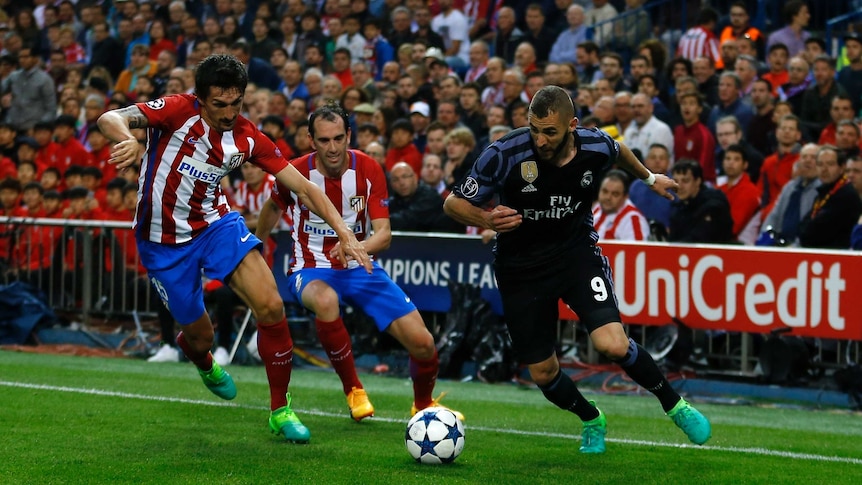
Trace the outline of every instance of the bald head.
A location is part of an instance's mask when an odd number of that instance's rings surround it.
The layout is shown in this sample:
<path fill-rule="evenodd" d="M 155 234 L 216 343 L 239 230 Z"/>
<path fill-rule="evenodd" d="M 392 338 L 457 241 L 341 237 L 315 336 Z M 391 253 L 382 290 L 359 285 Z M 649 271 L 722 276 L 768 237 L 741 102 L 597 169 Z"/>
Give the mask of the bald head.
<path fill-rule="evenodd" d="M 399 162 L 394 165 L 390 171 L 390 181 L 393 191 L 399 196 L 404 198 L 411 197 L 416 191 L 418 187 L 418 177 L 410 165 L 405 162 Z"/>

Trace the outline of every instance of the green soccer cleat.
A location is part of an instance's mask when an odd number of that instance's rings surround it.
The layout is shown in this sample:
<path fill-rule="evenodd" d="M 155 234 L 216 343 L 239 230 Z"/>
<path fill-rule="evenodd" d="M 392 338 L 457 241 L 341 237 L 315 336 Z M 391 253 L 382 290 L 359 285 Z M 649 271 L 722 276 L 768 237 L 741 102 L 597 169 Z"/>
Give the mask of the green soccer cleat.
<path fill-rule="evenodd" d="M 217 362 L 213 361 L 211 370 L 207 372 L 197 369 L 205 385 L 212 393 L 221 398 L 227 400 L 231 400 L 235 398 L 237 394 L 237 390 L 232 378 Z"/>
<path fill-rule="evenodd" d="M 287 399 L 287 406 L 282 407 L 272 411 L 269 421 L 270 428 L 273 434 L 279 435 L 283 435 L 286 440 L 295 443 L 308 443 L 310 439 L 310 431 L 301 422 L 296 414 L 290 409 L 291 397 L 288 392 Z"/>
<path fill-rule="evenodd" d="M 683 430 L 691 442 L 700 445 L 704 444 L 711 436 L 711 424 L 705 416 L 683 399 L 681 399 L 667 414 L 679 428 Z"/>
<path fill-rule="evenodd" d="M 599 413 L 598 417 L 583 423 L 582 442 L 579 451 L 585 454 L 599 454 L 604 453 L 606 449 L 605 444 L 605 436 L 607 431 L 606 418 L 604 414 L 600 409 L 596 408 Z M 589 401 L 594 407 L 595 401 Z"/>

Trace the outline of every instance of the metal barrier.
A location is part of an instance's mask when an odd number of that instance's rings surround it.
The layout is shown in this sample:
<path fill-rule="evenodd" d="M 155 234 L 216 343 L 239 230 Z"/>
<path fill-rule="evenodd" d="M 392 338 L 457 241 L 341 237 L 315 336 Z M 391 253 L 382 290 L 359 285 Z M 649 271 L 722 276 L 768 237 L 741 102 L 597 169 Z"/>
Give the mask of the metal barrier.
<path fill-rule="evenodd" d="M 862 309 L 855 297 L 855 289 L 862 287 L 861 254 L 852 252 L 773 249 L 731 246 L 607 242 L 601 245 L 615 272 L 616 295 L 629 332 L 652 352 L 667 353 L 681 345 L 706 372 L 752 376 L 763 350 L 779 339 L 802 342 L 808 347 L 810 364 L 821 371 L 859 361 L 862 356 Z M 126 222 L 16 218 L 0 217 L 0 235 L 13 244 L 2 276 L 4 280 L 23 279 L 43 289 L 50 302 L 58 311 L 75 313 L 85 325 L 92 316 L 115 317 L 155 313 L 159 301 L 137 259 L 132 231 Z M 499 314 L 502 306 L 493 275 L 491 248 L 477 236 L 394 232 L 391 248 L 377 259 L 423 312 L 447 313 L 450 303 L 447 280 L 480 285 L 483 296 Z M 579 357 L 592 361 L 598 359 L 581 327 L 574 324 L 578 318 L 562 304 L 558 331 L 563 347 L 579 349 Z M 278 233 L 279 247 L 275 255 L 274 273 L 284 301 L 291 302 L 285 274 L 290 248 L 290 233 Z"/>
<path fill-rule="evenodd" d="M 10 217 L 0 217 L 0 227 L 10 249 L 3 266 L 0 278 L 4 284 L 14 280 L 25 281 L 42 290 L 51 306 L 61 313 L 78 314 L 85 325 L 94 314 L 109 318 L 123 315 L 144 314 L 155 314 L 160 301 L 148 282 L 145 272 L 139 261 L 130 222 Z"/>

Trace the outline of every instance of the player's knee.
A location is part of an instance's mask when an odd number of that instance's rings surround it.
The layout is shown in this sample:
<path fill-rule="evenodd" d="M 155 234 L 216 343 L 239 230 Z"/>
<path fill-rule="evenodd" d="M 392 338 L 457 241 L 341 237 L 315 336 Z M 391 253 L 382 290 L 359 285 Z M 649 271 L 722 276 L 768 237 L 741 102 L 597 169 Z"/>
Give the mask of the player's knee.
<path fill-rule="evenodd" d="M 600 353 L 612 361 L 617 361 L 624 358 L 628 352 L 629 342 L 628 338 L 602 338 L 600 339 L 594 339 L 593 342 L 595 349 Z"/>
<path fill-rule="evenodd" d="M 284 308 L 282 299 L 277 292 L 272 295 L 261 300 L 257 308 L 254 309 L 255 316 L 258 322 L 280 322 L 284 316 Z"/>
<path fill-rule="evenodd" d="M 528 366 L 531 378 L 536 384 L 541 386 L 549 384 L 556 376 L 559 371 L 559 362 L 555 359 L 543 362 L 536 364 L 532 364 Z"/>
<path fill-rule="evenodd" d="M 328 290 L 316 292 L 310 299 L 311 308 L 317 313 L 325 312 L 328 310 L 339 310 L 339 298 L 336 292 L 330 288 Z"/>
<path fill-rule="evenodd" d="M 426 360 L 432 358 L 436 349 L 433 337 L 428 331 L 418 333 L 415 335 L 411 336 L 407 346 L 410 354 L 415 358 L 422 360 Z"/>

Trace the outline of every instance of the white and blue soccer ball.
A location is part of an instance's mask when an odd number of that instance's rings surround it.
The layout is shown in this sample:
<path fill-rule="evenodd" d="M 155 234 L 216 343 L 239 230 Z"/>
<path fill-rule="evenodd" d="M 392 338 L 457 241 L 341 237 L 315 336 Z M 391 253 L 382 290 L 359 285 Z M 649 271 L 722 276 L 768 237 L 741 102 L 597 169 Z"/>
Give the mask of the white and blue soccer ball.
<path fill-rule="evenodd" d="M 463 423 L 448 409 L 441 407 L 430 407 L 416 413 L 408 422 L 405 437 L 406 446 L 408 451 L 417 462 L 427 464 L 441 464 L 453 462 L 461 453 L 464 447 L 465 431 Z"/>

